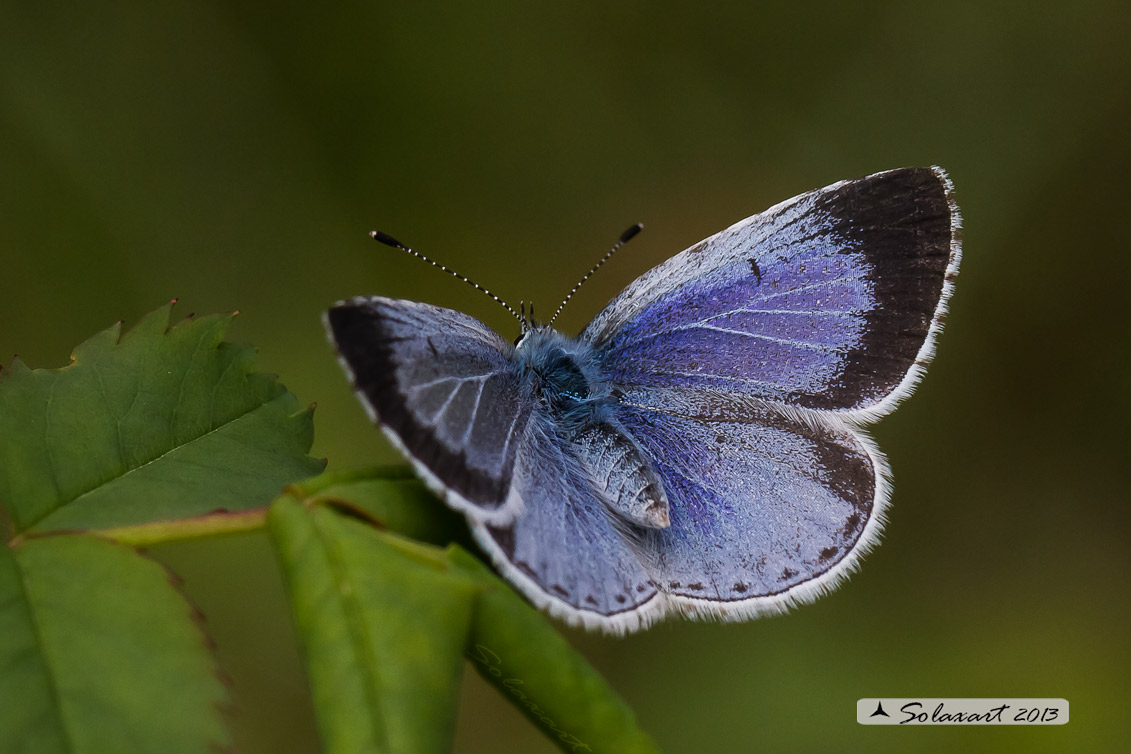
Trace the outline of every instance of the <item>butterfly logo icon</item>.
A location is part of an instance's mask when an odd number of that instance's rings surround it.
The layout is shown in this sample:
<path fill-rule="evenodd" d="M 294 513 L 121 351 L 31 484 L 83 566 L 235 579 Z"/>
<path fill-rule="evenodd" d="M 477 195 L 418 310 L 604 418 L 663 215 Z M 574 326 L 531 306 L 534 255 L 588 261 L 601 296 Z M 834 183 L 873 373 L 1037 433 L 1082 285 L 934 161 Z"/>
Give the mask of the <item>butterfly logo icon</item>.
<path fill-rule="evenodd" d="M 783 611 L 836 588 L 877 542 L 891 490 L 887 462 L 862 428 L 890 412 L 912 392 L 931 359 L 960 262 L 960 217 L 946 172 L 936 167 L 896 169 L 842 182 L 782 202 L 696 244 L 645 273 L 611 301 L 576 338 L 519 313 L 521 334 L 513 344 L 474 318 L 457 311 L 405 300 L 369 296 L 341 302 L 326 312 L 327 330 L 365 408 L 428 486 L 467 518 L 476 540 L 504 577 L 537 606 L 570 624 L 624 635 L 672 615 L 737 621 Z"/>

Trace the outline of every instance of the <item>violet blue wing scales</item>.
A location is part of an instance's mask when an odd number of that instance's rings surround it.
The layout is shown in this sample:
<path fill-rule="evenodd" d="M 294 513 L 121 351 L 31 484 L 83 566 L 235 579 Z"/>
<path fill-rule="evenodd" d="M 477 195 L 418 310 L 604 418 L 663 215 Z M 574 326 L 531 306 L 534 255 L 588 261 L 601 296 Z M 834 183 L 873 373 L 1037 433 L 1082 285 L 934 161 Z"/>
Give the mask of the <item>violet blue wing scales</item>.
<path fill-rule="evenodd" d="M 593 320 L 582 336 L 601 350 L 603 368 L 615 384 L 661 387 L 713 388 L 814 409 L 867 413 L 872 418 L 887 412 L 909 391 L 931 355 L 933 339 L 958 266 L 958 217 L 947 176 L 937 168 L 908 168 L 843 182 L 800 196 L 740 222 L 659 265 L 633 283 Z"/>
<path fill-rule="evenodd" d="M 533 385 L 522 377 L 511 345 L 477 320 L 459 312 L 415 302 L 374 297 L 340 303 L 326 313 L 328 331 L 364 405 L 438 495 L 468 515 L 502 522 L 513 516 L 522 503 L 510 490 L 515 461 L 534 402 Z"/>
<path fill-rule="evenodd" d="M 868 440 L 833 417 L 794 418 L 766 404 L 715 397 L 712 417 L 625 407 L 621 412 L 622 424 L 654 460 L 671 504 L 671 526 L 644 532 L 641 544 L 651 571 L 674 610 L 738 618 L 783 611 L 787 606 L 830 590 L 851 570 L 880 527 L 886 497 L 886 464 Z"/>
<path fill-rule="evenodd" d="M 481 523 L 472 525 L 475 538 L 498 565 L 505 578 L 520 588 L 536 605 L 583 627 L 628 632 L 652 621 L 641 616 L 653 614 L 659 606 L 656 589 L 644 565 L 635 535 L 611 512 L 568 443 L 564 442 L 558 428 L 543 418 L 532 422 L 530 441 L 523 450 L 514 484 L 524 503 L 523 513 L 508 524 L 497 526 Z"/>
<path fill-rule="evenodd" d="M 960 261 L 959 216 L 949 179 L 939 168 L 904 168 L 840 183 L 791 199 L 703 241 L 639 277 L 574 339 L 525 318 L 515 347 L 469 316 L 424 304 L 382 298 L 354 299 L 329 311 L 327 326 L 364 405 L 419 473 L 449 504 L 465 513 L 477 540 L 502 574 L 532 602 L 571 624 L 617 633 L 631 632 L 671 615 L 736 620 L 785 609 L 835 588 L 877 541 L 890 491 L 886 462 L 862 429 L 909 395 L 930 359 Z"/>

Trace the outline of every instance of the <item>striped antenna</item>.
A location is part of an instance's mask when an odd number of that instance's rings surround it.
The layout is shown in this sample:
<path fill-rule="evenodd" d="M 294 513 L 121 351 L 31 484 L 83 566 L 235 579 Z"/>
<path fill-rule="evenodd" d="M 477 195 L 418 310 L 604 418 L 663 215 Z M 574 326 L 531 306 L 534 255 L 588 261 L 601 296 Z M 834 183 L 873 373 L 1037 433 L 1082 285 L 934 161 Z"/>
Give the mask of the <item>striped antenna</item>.
<path fill-rule="evenodd" d="M 547 327 L 552 325 L 568 302 L 583 284 L 619 250 L 624 245 L 638 234 L 643 228 L 642 223 L 636 223 L 621 234 L 618 240 L 613 246 L 579 281 L 569 292 L 561 303 L 548 323 Z"/>
<path fill-rule="evenodd" d="M 461 274 L 441 264 L 403 244 L 393 237 L 379 230 L 370 231 L 370 236 L 375 240 L 385 245 L 399 249 L 430 264 L 435 267 L 459 279 L 485 294 L 502 306 L 519 321 L 522 332 L 526 331 L 528 327 L 523 317 L 518 314 L 510 305 L 488 290 Z"/>

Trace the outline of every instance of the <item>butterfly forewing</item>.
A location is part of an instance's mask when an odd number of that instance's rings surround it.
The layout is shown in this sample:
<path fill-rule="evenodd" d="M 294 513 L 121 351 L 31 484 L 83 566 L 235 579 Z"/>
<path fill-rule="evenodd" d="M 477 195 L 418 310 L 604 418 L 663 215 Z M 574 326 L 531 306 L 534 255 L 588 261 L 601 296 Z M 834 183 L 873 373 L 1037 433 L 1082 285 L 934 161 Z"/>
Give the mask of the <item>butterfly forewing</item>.
<path fill-rule="evenodd" d="M 520 377 L 512 346 L 483 324 L 460 312 L 408 301 L 375 297 L 340 303 L 327 313 L 327 326 L 358 393 L 373 416 L 413 462 L 423 477 L 455 506 L 474 517 L 502 522 L 514 514 L 520 505 L 518 496 L 511 494 L 515 461 L 534 402 L 531 384 Z"/>
<path fill-rule="evenodd" d="M 710 388 L 806 408 L 859 414 L 871 419 L 889 410 L 907 392 L 930 356 L 933 334 L 938 328 L 958 262 L 958 217 L 946 175 L 939 169 L 907 168 L 846 181 L 803 195 L 739 223 L 659 265 L 632 284 L 593 320 L 581 337 L 598 346 L 606 373 L 617 385 L 663 388 Z"/>

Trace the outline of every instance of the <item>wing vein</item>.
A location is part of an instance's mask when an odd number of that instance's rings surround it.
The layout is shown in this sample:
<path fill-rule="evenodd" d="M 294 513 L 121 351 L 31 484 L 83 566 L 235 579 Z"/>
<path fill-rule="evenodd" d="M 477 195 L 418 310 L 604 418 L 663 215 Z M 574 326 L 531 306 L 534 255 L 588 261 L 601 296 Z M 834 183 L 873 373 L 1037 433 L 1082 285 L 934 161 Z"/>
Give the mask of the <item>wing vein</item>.
<path fill-rule="evenodd" d="M 621 348 L 651 340 L 661 336 L 698 327 L 707 327 L 708 322 L 741 313 L 759 313 L 821 315 L 829 314 L 838 315 L 860 315 L 865 312 L 839 311 L 802 311 L 780 310 L 760 310 L 747 308 L 749 304 L 760 302 L 792 294 L 815 290 L 837 283 L 846 282 L 857 282 L 865 279 L 858 276 L 843 276 L 837 278 L 773 292 L 768 295 L 751 297 L 749 301 L 741 306 L 708 316 L 694 322 L 641 334 L 623 343 Z"/>
<path fill-rule="evenodd" d="M 474 403 L 461 444 L 465 446 L 469 444 L 471 432 L 474 427 L 476 416 L 477 416 L 482 395 L 486 384 L 486 379 L 479 382 L 477 392 Z"/>

